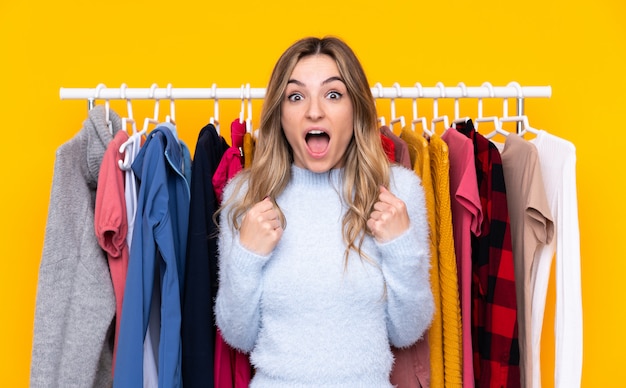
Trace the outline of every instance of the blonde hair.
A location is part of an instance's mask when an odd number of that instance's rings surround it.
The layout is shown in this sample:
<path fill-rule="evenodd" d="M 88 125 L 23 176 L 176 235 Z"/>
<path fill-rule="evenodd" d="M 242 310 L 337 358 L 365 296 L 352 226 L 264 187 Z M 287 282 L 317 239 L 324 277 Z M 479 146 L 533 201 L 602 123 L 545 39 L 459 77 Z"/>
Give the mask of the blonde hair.
<path fill-rule="evenodd" d="M 267 88 L 262 110 L 258 139 L 251 167 L 241 172 L 243 179 L 238 179 L 234 189 L 237 193 L 247 181 L 247 190 L 243 196 L 232 196 L 230 200 L 224 203 L 222 209 L 232 203 L 232 207 L 229 213 L 229 219 L 234 228 L 239 228 L 239 220 L 248 209 L 269 195 L 273 200 L 284 190 L 290 179 L 293 159 L 292 151 L 281 126 L 281 105 L 289 78 L 299 60 L 312 55 L 327 55 L 336 62 L 340 75 L 347 87 L 347 93 L 352 102 L 353 112 L 354 133 L 343 157 L 344 174 L 342 196 L 348 207 L 342 222 L 343 236 L 347 246 L 345 254 L 346 264 L 350 250 L 355 250 L 362 258 L 361 246 L 365 235 L 369 233 L 366 224 L 374 204 L 378 198 L 380 185 L 389 186 L 389 162 L 382 147 L 374 99 L 364 71 L 357 57 L 348 45 L 338 38 L 332 37 L 317 38 L 309 37 L 295 42 L 280 57 L 274 68 Z M 277 206 L 284 228 L 287 224 L 283 214 Z"/>

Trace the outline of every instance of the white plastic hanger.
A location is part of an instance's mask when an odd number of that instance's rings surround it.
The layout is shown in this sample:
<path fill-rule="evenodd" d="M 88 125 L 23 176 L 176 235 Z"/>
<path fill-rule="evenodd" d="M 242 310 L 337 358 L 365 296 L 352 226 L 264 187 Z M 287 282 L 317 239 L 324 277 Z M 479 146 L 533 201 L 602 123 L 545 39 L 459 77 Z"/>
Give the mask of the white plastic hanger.
<path fill-rule="evenodd" d="M 130 158 L 128 150 L 129 145 L 131 144 L 134 138 L 142 134 L 136 130 L 136 126 L 135 121 L 133 117 L 132 106 L 130 99 L 127 99 L 127 111 L 128 117 L 122 119 L 122 131 L 127 133 L 126 124 L 130 121 L 132 124 L 133 132 L 127 140 L 121 145 L 119 149 L 119 153 L 124 153 L 124 160 L 118 160 L 118 165 L 121 170 L 125 171 L 130 170 L 131 166 Z M 121 97 L 125 100 L 125 95 L 126 85 L 122 83 L 121 93 Z"/>
<path fill-rule="evenodd" d="M 127 117 L 122 118 L 122 130 L 128 133 L 126 127 L 127 123 L 131 123 L 132 133 L 133 134 L 137 133 L 137 128 L 136 123 L 133 116 L 132 104 L 130 99 L 126 98 L 126 92 L 127 86 L 124 82 L 120 88 L 120 93 L 121 99 L 125 99 L 127 104 Z"/>
<path fill-rule="evenodd" d="M 459 110 L 459 100 L 457 97 L 454 101 L 454 119 L 452 122 L 452 128 L 456 128 L 456 124 L 466 123 L 470 118 L 466 116 L 467 117 L 459 117 L 460 115 Z M 462 81 L 458 85 L 462 90 L 462 97 L 465 98 L 467 97 L 467 90 L 465 85 Z"/>
<path fill-rule="evenodd" d="M 210 124 L 214 125 L 218 134 L 220 133 L 219 112 L 219 104 L 216 91 L 217 91 L 217 87 L 215 83 L 213 83 L 212 86 L 212 96 L 214 100 L 214 113 L 209 120 Z"/>
<path fill-rule="evenodd" d="M 153 118 L 145 118 L 143 127 L 141 131 L 132 134 L 119 148 L 119 152 L 124 154 L 124 160 L 118 160 L 118 165 L 121 170 L 127 171 L 131 169 L 130 153 L 128 149 L 129 146 L 134 145 L 137 137 L 142 137 L 147 133 L 149 124 L 154 124 L 155 126 L 159 124 L 158 118 L 159 114 L 159 99 L 155 99 L 154 115 Z M 157 87 L 157 84 L 153 84 L 151 87 L 149 98 L 154 100 L 154 93 Z"/>
<path fill-rule="evenodd" d="M 144 119 L 144 123 L 142 129 L 139 133 L 141 135 L 145 135 L 147 132 L 149 124 L 154 124 L 156 127 L 160 123 L 158 119 L 159 113 L 159 99 L 154 98 L 155 91 L 158 87 L 155 82 L 151 87 L 150 91 L 149 98 L 155 100 L 154 113 L 152 118 L 148 117 Z"/>
<path fill-rule="evenodd" d="M 418 117 L 418 110 L 417 97 L 412 100 L 412 119 L 411 123 L 413 132 L 415 129 L 415 124 L 421 123 L 422 127 L 423 134 L 425 134 L 430 138 L 434 133 L 430 131 L 427 126 L 427 121 L 425 117 Z M 423 98 L 423 89 L 421 84 L 418 81 L 415 85 L 418 91 L 418 97 Z"/>
<path fill-rule="evenodd" d="M 436 123 L 443 122 L 445 127 L 444 132 L 449 128 L 449 120 L 447 115 L 439 116 L 438 113 L 438 98 L 433 98 L 433 118 L 431 121 L 431 131 L 433 134 L 436 133 Z M 440 91 L 440 98 L 445 98 L 445 88 L 442 82 L 438 82 L 436 85 Z"/>
<path fill-rule="evenodd" d="M 377 98 L 379 98 L 379 99 L 383 97 L 383 88 L 381 83 L 376 83 L 375 86 L 377 89 Z M 378 120 L 379 127 L 380 126 L 384 126 L 386 125 L 386 121 L 384 116 L 379 116 L 377 120 Z"/>
<path fill-rule="evenodd" d="M 241 104 L 239 116 L 239 123 L 242 124 L 244 123 L 244 113 L 245 107 L 244 88 L 244 84 L 242 84 L 241 87 L 240 92 Z"/>
<path fill-rule="evenodd" d="M 536 135 L 539 133 L 539 130 L 534 128 L 529 125 L 527 116 L 525 115 L 508 116 L 508 102 L 505 98 L 505 102 L 503 104 L 503 117 L 500 118 L 500 122 L 515 122 L 522 123 L 521 129 L 517 131 L 518 136 L 522 136 L 526 133 L 529 132 Z M 523 100 L 524 96 L 520 85 L 516 82 L 510 82 L 507 86 L 515 87 L 518 93 L 518 98 Z"/>
<path fill-rule="evenodd" d="M 539 132 L 539 130 L 530 126 L 526 115 L 521 115 L 519 116 L 512 116 L 504 117 L 500 118 L 500 122 L 521 122 L 522 126 L 521 130 L 517 133 L 520 137 L 527 133 L 531 133 L 537 135 Z"/>
<path fill-rule="evenodd" d="M 170 101 L 170 110 L 169 115 L 166 115 L 166 122 L 170 123 L 175 126 L 176 126 L 175 115 L 175 101 L 173 97 L 172 96 L 172 84 L 168 82 L 167 89 L 167 94 L 166 92 L 167 97 Z"/>
<path fill-rule="evenodd" d="M 252 103 L 251 92 L 251 88 L 249 83 L 247 83 L 246 86 L 247 109 L 246 128 L 246 132 L 248 133 L 252 133 Z"/>
<path fill-rule="evenodd" d="M 105 121 L 109 130 L 110 134 L 113 135 L 113 129 L 112 122 L 110 119 L 110 104 L 108 99 L 106 99 L 105 102 Z M 100 92 L 103 88 L 107 88 L 106 87 L 103 83 L 101 83 L 97 85 L 95 92 L 94 100 L 100 98 Z"/>
<path fill-rule="evenodd" d="M 405 117 L 403 116 L 396 117 L 396 113 L 395 98 L 391 98 L 390 103 L 390 111 L 391 109 L 390 117 L 390 121 L 389 126 L 391 131 L 393 131 L 393 125 L 400 122 L 401 129 L 405 128 L 406 124 Z M 393 86 L 396 90 L 397 97 L 401 98 L 402 94 L 400 84 L 396 82 Z"/>
<path fill-rule="evenodd" d="M 485 117 L 482 116 L 483 108 L 482 98 L 478 98 L 478 116 L 475 121 L 475 130 L 478 131 L 479 123 L 484 122 L 492 122 L 494 126 L 494 130 L 488 134 L 484 135 L 487 139 L 490 139 L 498 133 L 508 137 L 508 132 L 502 129 L 501 124 L 497 116 L 493 116 Z M 485 82 L 480 86 L 488 88 L 490 93 L 490 97 L 493 98 L 495 94 L 492 86 L 489 82 Z"/>

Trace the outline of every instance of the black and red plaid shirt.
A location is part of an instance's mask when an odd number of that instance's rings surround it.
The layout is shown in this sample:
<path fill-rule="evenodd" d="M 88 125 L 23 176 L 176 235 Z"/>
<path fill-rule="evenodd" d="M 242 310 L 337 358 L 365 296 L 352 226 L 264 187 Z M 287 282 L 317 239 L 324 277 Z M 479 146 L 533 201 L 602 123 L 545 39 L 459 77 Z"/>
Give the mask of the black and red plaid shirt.
<path fill-rule="evenodd" d="M 457 130 L 472 139 L 474 145 L 476 169 L 479 192 L 484 217 L 480 236 L 472 236 L 472 341 L 474 357 L 474 368 L 475 386 L 482 388 L 511 388 L 520 387 L 519 351 L 516 294 L 513 257 L 509 218 L 501 156 L 495 145 L 474 129 L 473 123 L 470 119 L 466 124 L 457 125 Z"/>

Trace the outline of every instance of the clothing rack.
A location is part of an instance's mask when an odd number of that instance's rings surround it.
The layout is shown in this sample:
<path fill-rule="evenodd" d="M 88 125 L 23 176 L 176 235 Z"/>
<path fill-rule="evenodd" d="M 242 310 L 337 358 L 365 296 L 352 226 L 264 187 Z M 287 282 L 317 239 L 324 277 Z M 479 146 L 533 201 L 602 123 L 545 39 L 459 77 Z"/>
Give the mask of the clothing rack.
<path fill-rule="evenodd" d="M 254 88 L 247 84 L 243 85 L 239 88 L 220 88 L 214 83 L 210 88 L 174 88 L 170 83 L 164 88 L 154 84 L 149 88 L 128 88 L 124 83 L 118 88 L 108 88 L 102 83 L 93 88 L 60 88 L 60 96 L 61 100 L 78 99 L 88 99 L 88 109 L 92 108 L 97 100 L 157 100 L 166 99 L 171 101 L 189 99 L 214 100 L 217 109 L 218 100 L 227 99 L 238 99 L 250 101 L 254 99 L 263 99 L 265 95 L 265 88 Z M 500 99 L 517 98 L 517 118 L 524 115 L 524 98 L 551 98 L 551 86 L 522 86 L 516 82 L 511 82 L 504 86 L 494 86 L 488 81 L 479 86 L 466 86 L 462 82 L 454 86 L 445 86 L 442 82 L 438 82 L 434 87 L 423 87 L 419 82 L 412 86 L 402 86 L 396 83 L 389 87 L 384 87 L 381 83 L 377 83 L 370 89 L 375 99 L 431 99 L 435 102 L 439 99 L 455 99 L 455 103 L 461 98 L 475 98 L 481 100 L 485 98 L 495 98 Z M 518 122 L 518 132 L 522 123 Z"/>

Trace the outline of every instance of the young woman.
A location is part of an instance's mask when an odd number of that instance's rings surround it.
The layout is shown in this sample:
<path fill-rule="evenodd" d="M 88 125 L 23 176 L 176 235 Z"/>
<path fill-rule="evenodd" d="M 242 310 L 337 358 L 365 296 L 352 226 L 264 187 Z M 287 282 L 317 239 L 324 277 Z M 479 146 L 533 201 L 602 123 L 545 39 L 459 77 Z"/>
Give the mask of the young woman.
<path fill-rule="evenodd" d="M 430 324 L 434 308 L 429 280 L 428 228 L 423 190 L 419 179 L 413 171 L 389 163 L 382 147 L 374 101 L 366 76 L 355 54 L 343 41 L 333 37 L 301 39 L 287 49 L 277 62 L 267 87 L 253 165 L 234 178 L 225 189 L 223 206 L 220 213 L 219 262 L 219 289 L 215 307 L 216 321 L 224 339 L 235 348 L 248 353 L 256 371 L 250 387 L 391 387 L 389 376 L 394 360 L 389 346 L 406 347 L 419 339 Z"/>

